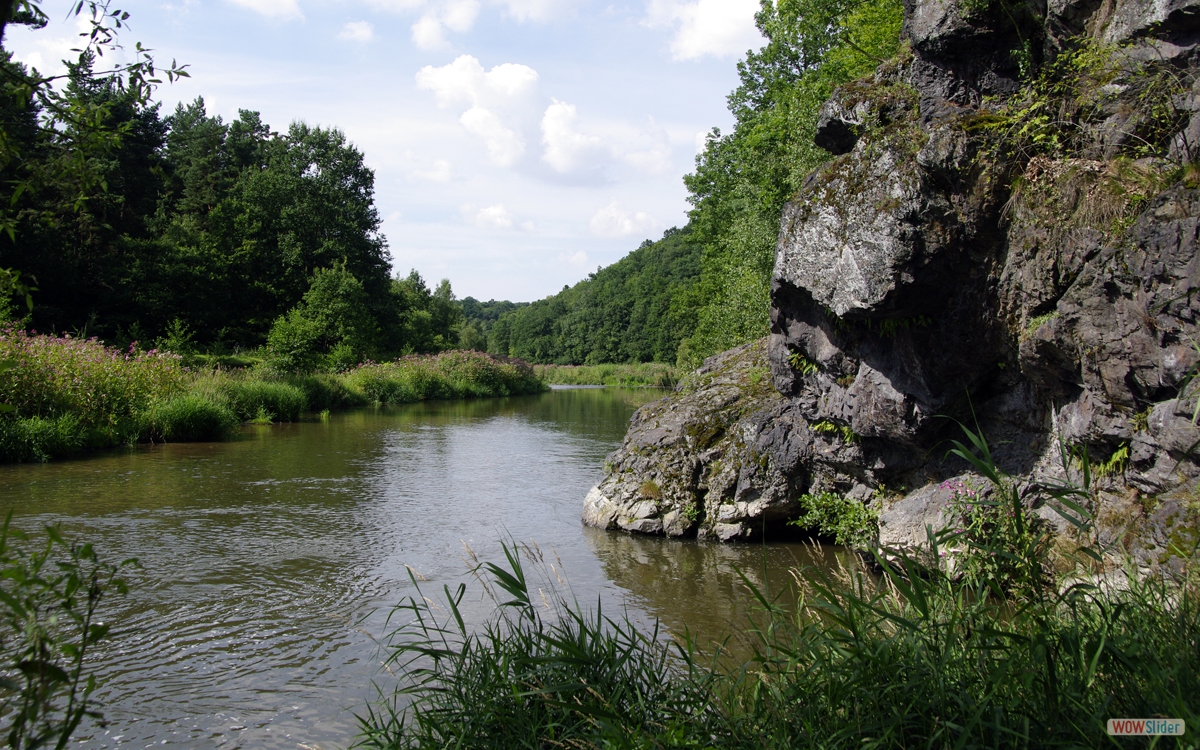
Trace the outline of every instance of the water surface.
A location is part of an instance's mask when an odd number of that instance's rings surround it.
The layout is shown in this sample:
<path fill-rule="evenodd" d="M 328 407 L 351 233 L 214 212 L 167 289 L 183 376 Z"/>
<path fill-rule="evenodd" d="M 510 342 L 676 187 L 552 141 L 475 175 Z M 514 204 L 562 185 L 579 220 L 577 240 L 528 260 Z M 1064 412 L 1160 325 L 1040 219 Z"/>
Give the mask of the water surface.
<path fill-rule="evenodd" d="M 410 568 L 430 593 L 466 579 L 465 545 L 485 560 L 499 560 L 503 538 L 536 544 L 565 573 L 578 600 L 626 608 L 638 620 L 659 617 L 672 630 L 718 636 L 741 619 L 747 599 L 736 568 L 776 591 L 789 580 L 788 567 L 827 560 L 830 551 L 799 544 L 728 546 L 632 537 L 586 529 L 579 522 L 582 498 L 601 477 L 605 455 L 618 446 L 633 410 L 663 393 L 647 389 L 565 389 L 531 397 L 427 404 L 335 414 L 327 420 L 248 428 L 238 439 L 223 443 L 154 445 L 52 464 L 0 467 L 0 508 L 26 529 L 59 522 L 67 533 L 91 539 L 106 560 L 137 557 L 130 595 L 110 601 L 106 615 L 116 631 L 96 660 L 108 728 L 87 727 L 77 734 L 83 747 L 335 748 L 350 745 L 356 726 L 353 713 L 372 698 L 388 608 L 413 592 Z M 465 609 L 477 622 L 491 610 L 489 602 L 471 592 Z"/>

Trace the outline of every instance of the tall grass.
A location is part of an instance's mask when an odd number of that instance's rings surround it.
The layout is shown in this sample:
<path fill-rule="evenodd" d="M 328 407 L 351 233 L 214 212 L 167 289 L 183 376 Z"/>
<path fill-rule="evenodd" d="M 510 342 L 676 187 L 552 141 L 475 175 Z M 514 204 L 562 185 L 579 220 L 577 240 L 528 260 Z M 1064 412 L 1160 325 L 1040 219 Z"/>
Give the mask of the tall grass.
<path fill-rule="evenodd" d="M 365 365 L 345 374 L 286 374 L 263 369 L 227 370 L 188 369 L 176 354 L 113 349 L 94 339 L 34 335 L 10 328 L 0 331 L 0 406 L 0 452 L 0 461 L 41 461 L 88 449 L 142 441 L 222 440 L 243 422 L 296 421 L 303 413 L 378 403 L 407 403 L 420 400 L 501 396 L 540 392 L 545 386 L 525 363 L 473 352 L 447 352 L 439 355 L 406 357 L 395 362 Z"/>
<path fill-rule="evenodd" d="M 400 404 L 426 400 L 489 397 L 532 394 L 540 392 L 546 388 L 529 365 L 519 360 L 503 358 L 472 351 L 454 350 L 431 356 L 412 355 L 387 363 L 370 363 L 358 366 L 342 376 L 342 382 L 351 390 L 362 394 L 370 401 L 383 404 Z"/>
<path fill-rule="evenodd" d="M 1089 583 L 1091 554 L 1081 554 L 1067 578 L 1046 581 L 1048 546 L 1026 539 L 1029 527 L 980 537 L 983 526 L 931 534 L 929 550 L 877 550 L 869 563 L 832 572 L 797 571 L 797 592 L 789 599 L 770 596 L 742 578 L 758 605 L 757 614 L 739 628 L 752 639 L 752 658 L 732 665 L 718 656 L 703 662 L 689 640 L 671 644 L 653 630 L 642 632 L 626 618 L 603 618 L 558 595 L 553 603 L 532 594 L 517 547 L 505 546 L 506 564 L 475 567 L 497 606 L 494 616 L 477 631 L 466 627 L 458 606 L 465 592 L 446 589 L 440 605 L 419 591 L 394 612 L 406 623 L 392 635 L 389 666 L 403 678 L 397 690 L 362 713 L 359 746 L 375 748 L 864 748 L 1075 748 L 1120 747 L 1196 748 L 1200 714 L 1200 579 L 1193 553 L 1179 578 L 1125 579 L 1121 586 Z M 1116 739 L 1106 736 L 1107 718 L 1182 718 L 1190 727 L 1182 738 Z M 997 482 L 992 499 L 975 503 L 1008 514 L 1011 482 L 992 467 L 986 441 L 970 432 L 971 440 L 958 448 L 978 461 Z M 1081 485 L 1061 485 L 1046 498 L 1079 522 L 1080 542 L 1092 531 L 1081 497 L 1090 491 L 1086 475 Z M 1019 566 L 964 566 L 974 555 L 1017 557 L 1031 550 L 1042 556 Z M 946 545 L 958 562 L 947 565 Z"/>
<path fill-rule="evenodd" d="M 679 374 L 677 368 L 663 363 L 631 363 L 627 364 L 575 365 L 534 365 L 536 375 L 549 384 L 562 385 L 599 385 L 633 387 L 673 387 L 678 382 Z"/>

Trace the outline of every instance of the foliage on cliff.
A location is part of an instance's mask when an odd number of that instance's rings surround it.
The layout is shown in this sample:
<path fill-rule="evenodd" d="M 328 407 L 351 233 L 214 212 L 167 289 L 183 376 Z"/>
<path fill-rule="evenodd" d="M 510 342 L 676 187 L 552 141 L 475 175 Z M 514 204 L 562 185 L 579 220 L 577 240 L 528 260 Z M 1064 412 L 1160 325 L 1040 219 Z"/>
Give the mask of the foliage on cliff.
<path fill-rule="evenodd" d="M 796 193 L 806 175 L 830 156 L 812 143 L 820 108 L 836 86 L 868 74 L 899 52 L 902 5 L 896 0 L 779 0 L 765 3 L 756 21 L 768 44 L 738 64 L 741 83 L 728 99 L 736 123 L 730 134 L 714 129 L 696 163 L 696 171 L 685 179 L 693 206 L 689 223 L 694 241 L 704 248 L 700 283 L 672 303 L 679 316 L 697 320 L 696 329 L 679 351 L 680 365 L 695 365 L 701 358 L 763 336 L 767 331 L 770 277 L 782 206 Z"/>

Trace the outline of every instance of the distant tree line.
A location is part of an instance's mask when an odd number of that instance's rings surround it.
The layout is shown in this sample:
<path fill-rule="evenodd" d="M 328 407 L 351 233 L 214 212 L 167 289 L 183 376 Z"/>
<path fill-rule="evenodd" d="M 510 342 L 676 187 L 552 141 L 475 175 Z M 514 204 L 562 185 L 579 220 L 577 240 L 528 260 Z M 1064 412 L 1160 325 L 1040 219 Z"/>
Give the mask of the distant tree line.
<path fill-rule="evenodd" d="M 589 274 L 588 278 L 550 297 L 502 314 L 492 326 L 488 338 L 488 352 L 518 357 L 535 363 L 590 364 L 617 362 L 675 362 L 680 341 L 690 334 L 693 323 L 671 305 L 683 292 L 697 282 L 700 272 L 699 246 L 689 240 L 687 231 L 671 228 L 658 242 L 647 241 L 620 261 Z"/>

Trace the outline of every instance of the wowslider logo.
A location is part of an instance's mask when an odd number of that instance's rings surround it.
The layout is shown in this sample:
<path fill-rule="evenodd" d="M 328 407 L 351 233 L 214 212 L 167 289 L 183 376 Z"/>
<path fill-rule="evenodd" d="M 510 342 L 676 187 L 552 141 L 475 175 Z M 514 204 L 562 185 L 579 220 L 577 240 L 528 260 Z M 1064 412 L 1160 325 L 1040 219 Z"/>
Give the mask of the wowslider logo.
<path fill-rule="evenodd" d="M 1107 723 L 1107 734 L 1115 736 L 1142 736 L 1161 735 L 1182 736 L 1185 731 L 1185 722 L 1181 719 L 1109 719 Z"/>

